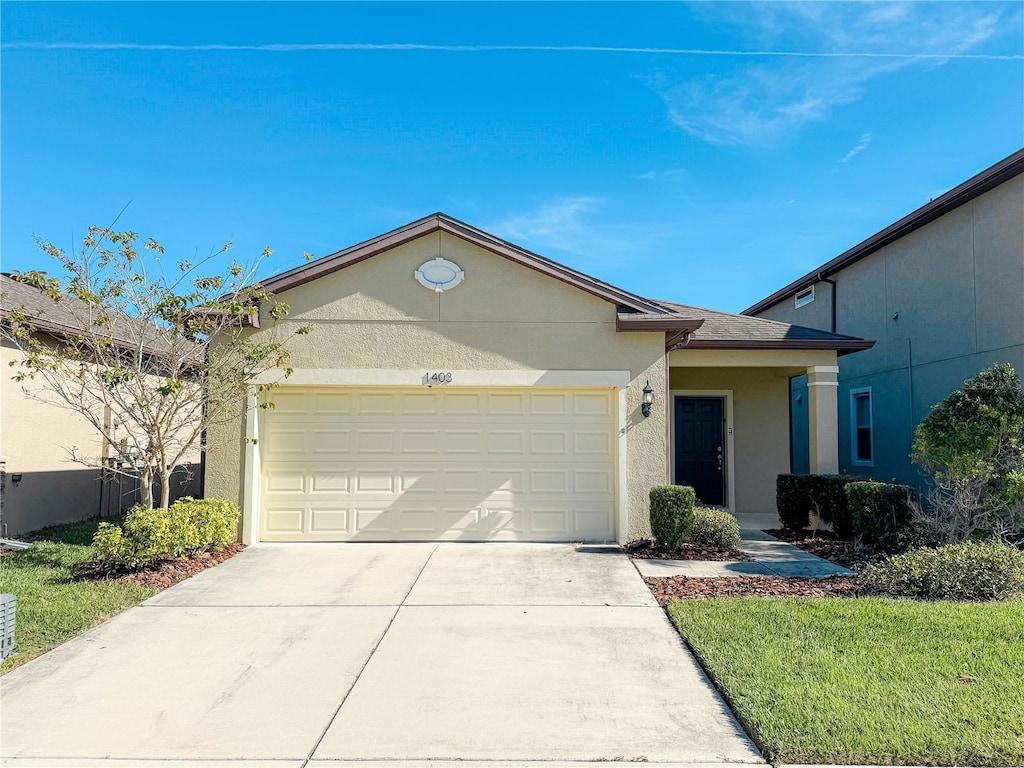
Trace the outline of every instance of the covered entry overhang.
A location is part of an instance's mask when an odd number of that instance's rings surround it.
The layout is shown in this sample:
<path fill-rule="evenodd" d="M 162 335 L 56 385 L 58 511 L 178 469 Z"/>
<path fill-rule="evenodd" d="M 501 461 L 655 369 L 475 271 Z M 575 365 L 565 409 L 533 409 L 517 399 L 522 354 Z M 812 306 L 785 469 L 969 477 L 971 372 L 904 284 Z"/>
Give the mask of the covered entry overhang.
<path fill-rule="evenodd" d="M 834 473 L 838 471 L 837 350 L 756 349 L 682 349 L 668 353 L 668 462 L 671 483 L 694 485 L 702 502 L 727 508 L 734 513 L 766 513 L 775 509 L 775 482 L 778 474 L 790 472 L 790 378 L 808 375 L 809 444 L 811 473 Z"/>

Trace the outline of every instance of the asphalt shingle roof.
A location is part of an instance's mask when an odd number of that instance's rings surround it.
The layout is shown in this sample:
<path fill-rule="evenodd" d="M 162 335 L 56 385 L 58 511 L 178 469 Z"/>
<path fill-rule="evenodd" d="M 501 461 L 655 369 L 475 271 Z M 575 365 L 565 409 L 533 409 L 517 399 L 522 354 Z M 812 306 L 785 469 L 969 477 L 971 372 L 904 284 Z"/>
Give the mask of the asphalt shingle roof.
<path fill-rule="evenodd" d="M 65 298 L 56 303 L 41 290 L 33 286 L 19 281 L 6 274 L 0 274 L 0 316 L 6 316 L 9 311 L 16 310 L 22 312 L 42 330 L 58 333 L 64 332 L 75 333 L 84 330 L 79 317 L 85 315 L 86 304 L 73 298 Z M 108 328 L 110 340 L 132 346 L 141 343 L 148 352 L 166 351 L 171 347 L 164 332 L 141 319 L 121 315 L 113 318 Z"/>
<path fill-rule="evenodd" d="M 856 337 L 831 333 L 827 331 L 749 316 L 730 313 L 666 301 L 657 300 L 657 303 L 682 317 L 704 320 L 704 324 L 690 335 L 691 341 L 712 342 L 754 341 L 773 342 L 785 342 L 789 341 L 812 342 L 861 341 Z"/>

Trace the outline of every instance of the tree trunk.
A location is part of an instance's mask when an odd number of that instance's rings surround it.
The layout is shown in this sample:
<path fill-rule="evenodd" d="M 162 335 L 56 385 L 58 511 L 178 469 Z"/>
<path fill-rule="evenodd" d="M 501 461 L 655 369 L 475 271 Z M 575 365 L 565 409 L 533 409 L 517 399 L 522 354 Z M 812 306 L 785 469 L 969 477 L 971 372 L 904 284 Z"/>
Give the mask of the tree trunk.
<path fill-rule="evenodd" d="M 154 500 L 153 495 L 153 471 L 152 466 L 147 463 L 142 468 L 139 473 L 140 493 L 140 503 L 152 508 Z"/>
<path fill-rule="evenodd" d="M 170 495 L 171 477 L 172 471 L 161 469 L 160 473 L 161 491 L 161 500 L 160 507 L 167 509 L 170 505 Z"/>

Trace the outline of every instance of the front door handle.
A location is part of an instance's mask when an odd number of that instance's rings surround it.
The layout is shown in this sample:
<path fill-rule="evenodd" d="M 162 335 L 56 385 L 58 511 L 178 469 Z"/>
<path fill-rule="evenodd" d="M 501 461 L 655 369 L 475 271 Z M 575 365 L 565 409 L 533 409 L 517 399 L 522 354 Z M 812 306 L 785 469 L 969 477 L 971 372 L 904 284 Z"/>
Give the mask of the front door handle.
<path fill-rule="evenodd" d="M 721 471 L 723 468 L 723 448 L 720 444 L 717 448 L 718 469 Z"/>

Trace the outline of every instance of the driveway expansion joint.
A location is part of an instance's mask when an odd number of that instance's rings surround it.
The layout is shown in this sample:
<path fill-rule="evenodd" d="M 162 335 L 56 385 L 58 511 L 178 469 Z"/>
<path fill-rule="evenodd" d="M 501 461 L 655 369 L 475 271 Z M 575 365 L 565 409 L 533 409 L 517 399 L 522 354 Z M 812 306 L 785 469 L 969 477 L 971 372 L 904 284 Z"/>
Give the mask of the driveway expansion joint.
<path fill-rule="evenodd" d="M 355 677 L 351 685 L 347 689 L 340 702 L 302 764 L 301 768 L 305 768 L 322 742 L 353 691 L 358 684 L 361 677 L 381 644 L 391 628 L 399 612 L 413 590 L 440 544 L 436 544 L 424 561 L 401 601 L 390 618 L 383 631 L 377 639 Z"/>

